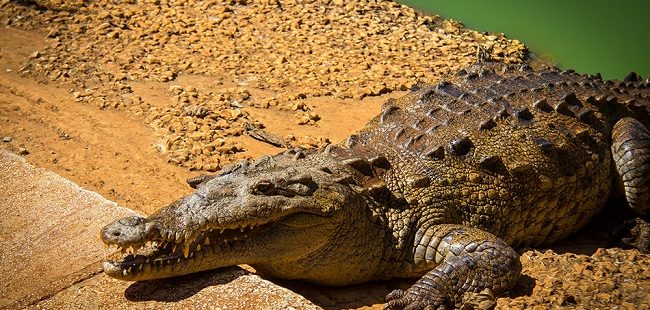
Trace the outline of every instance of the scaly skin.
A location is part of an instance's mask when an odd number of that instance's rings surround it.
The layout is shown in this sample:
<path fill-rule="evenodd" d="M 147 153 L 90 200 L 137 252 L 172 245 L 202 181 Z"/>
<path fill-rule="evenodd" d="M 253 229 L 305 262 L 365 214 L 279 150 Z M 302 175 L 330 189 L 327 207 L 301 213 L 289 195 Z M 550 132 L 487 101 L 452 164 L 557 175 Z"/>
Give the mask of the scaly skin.
<path fill-rule="evenodd" d="M 577 230 L 602 208 L 612 189 L 622 188 L 631 208 L 642 214 L 649 209 L 650 183 L 649 83 L 631 75 L 621 84 L 552 69 L 536 72 L 525 66 L 482 64 L 463 70 L 449 81 L 434 85 L 417 85 L 407 96 L 386 102 L 380 115 L 345 143 L 320 150 L 292 150 L 251 163 L 245 162 L 225 168 L 219 176 L 194 178 L 188 182 L 198 190 L 147 218 L 126 218 L 107 225 L 101 232 L 103 242 L 134 251 L 103 263 L 107 275 L 124 280 L 141 280 L 168 277 L 244 263 L 277 277 L 303 280 L 330 285 L 343 285 L 395 277 L 420 277 L 419 281 L 406 291 L 396 290 L 387 296 L 388 309 L 414 309 L 446 307 L 459 304 L 465 293 L 501 294 L 514 286 L 522 270 L 517 254 L 512 247 L 554 242 Z"/>

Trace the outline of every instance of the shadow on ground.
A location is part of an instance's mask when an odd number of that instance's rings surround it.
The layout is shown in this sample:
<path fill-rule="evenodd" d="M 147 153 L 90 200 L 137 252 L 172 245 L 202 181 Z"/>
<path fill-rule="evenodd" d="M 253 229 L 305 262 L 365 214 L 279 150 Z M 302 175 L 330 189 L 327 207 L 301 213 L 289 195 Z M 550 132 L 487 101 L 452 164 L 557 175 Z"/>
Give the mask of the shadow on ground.
<path fill-rule="evenodd" d="M 240 277 L 251 273 L 239 267 L 229 267 L 199 273 L 176 277 L 146 281 L 136 282 L 130 285 L 124 292 L 125 297 L 130 301 L 139 302 L 145 301 L 176 302 L 189 298 L 195 295 L 207 287 L 226 284 Z"/>
<path fill-rule="evenodd" d="M 500 297 L 515 298 L 525 296 L 530 296 L 533 294 L 533 290 L 536 285 L 537 281 L 533 278 L 526 274 L 522 274 L 518 280 L 516 285 L 513 290 Z"/>
<path fill-rule="evenodd" d="M 396 279 L 384 281 L 377 281 L 356 285 L 337 287 L 328 287 L 300 281 L 293 281 L 274 279 L 274 283 L 284 287 L 304 297 L 316 305 L 324 309 L 341 309 L 343 308 L 352 309 L 371 306 L 384 303 L 385 296 L 393 290 L 399 288 L 406 289 L 412 285 L 416 279 Z"/>
<path fill-rule="evenodd" d="M 394 280 L 372 282 L 358 285 L 339 287 L 326 287 L 297 281 L 275 280 L 275 283 L 289 289 L 298 294 L 304 297 L 316 305 L 324 309 L 351 309 L 381 305 L 385 302 L 385 296 L 395 289 L 408 289 L 418 279 L 392 279 Z M 536 280 L 527 275 L 522 275 L 518 281 L 515 289 L 507 294 L 506 297 L 513 298 L 531 295 L 536 284 Z"/>

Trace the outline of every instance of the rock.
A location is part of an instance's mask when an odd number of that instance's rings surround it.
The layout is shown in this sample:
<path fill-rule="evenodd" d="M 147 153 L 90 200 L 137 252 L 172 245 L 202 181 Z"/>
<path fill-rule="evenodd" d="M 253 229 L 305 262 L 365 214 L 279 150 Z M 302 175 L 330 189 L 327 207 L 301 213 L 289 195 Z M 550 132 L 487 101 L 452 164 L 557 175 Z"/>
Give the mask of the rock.
<path fill-rule="evenodd" d="M 306 108 L 304 102 L 297 102 L 293 104 L 292 104 L 290 108 L 291 110 L 296 111 L 300 110 L 305 111 L 306 111 Z"/>
<path fill-rule="evenodd" d="M 9 136 L 4 136 L 2 140 L 3 142 L 8 143 L 12 141 L 13 139 L 13 137 Z"/>
<path fill-rule="evenodd" d="M 196 131 L 198 127 L 197 126 L 194 122 L 189 122 L 188 124 L 187 122 L 186 128 L 188 132 L 192 132 Z"/>
<path fill-rule="evenodd" d="M 238 109 L 234 109 L 230 110 L 230 113 L 231 119 L 235 119 L 241 117 L 243 114 L 241 110 L 237 108 Z"/>
<path fill-rule="evenodd" d="M 58 29 L 51 29 L 47 34 L 47 36 L 48 38 L 52 38 L 56 37 L 60 35 L 60 33 Z"/>
<path fill-rule="evenodd" d="M 181 132 L 183 128 L 183 125 L 178 121 L 173 121 L 169 126 L 169 128 L 172 132 L 177 133 Z"/>
<path fill-rule="evenodd" d="M 26 148 L 22 147 L 21 146 L 18 150 L 18 154 L 21 155 L 28 155 L 29 153 L 29 152 Z"/>
<path fill-rule="evenodd" d="M 168 92 L 173 95 L 177 95 L 176 96 L 180 95 L 183 92 L 184 88 L 178 85 L 173 85 L 168 88 Z"/>
<path fill-rule="evenodd" d="M 164 114 L 166 115 L 162 115 L 160 118 L 161 121 L 167 123 L 165 122 L 169 122 L 172 118 L 172 115 L 168 114 Z"/>

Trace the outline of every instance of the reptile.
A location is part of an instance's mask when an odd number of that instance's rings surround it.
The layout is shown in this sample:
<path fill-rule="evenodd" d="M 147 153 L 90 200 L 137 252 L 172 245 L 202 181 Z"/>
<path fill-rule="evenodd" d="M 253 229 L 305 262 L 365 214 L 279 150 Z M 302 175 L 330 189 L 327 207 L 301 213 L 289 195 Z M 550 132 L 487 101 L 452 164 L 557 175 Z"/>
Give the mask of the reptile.
<path fill-rule="evenodd" d="M 497 296 L 515 287 L 522 268 L 516 248 L 551 243 L 574 233 L 602 209 L 610 195 L 624 195 L 629 208 L 642 215 L 650 209 L 650 113 L 650 82 L 631 72 L 623 81 L 605 81 L 598 75 L 584 75 L 551 67 L 535 70 L 529 66 L 479 62 L 434 85 L 419 83 L 400 99 L 387 99 L 380 112 L 367 126 L 343 142 L 318 149 L 289 149 L 278 154 L 228 165 L 216 175 L 202 175 L 187 181 L 196 190 L 146 218 L 137 216 L 120 219 L 105 226 L 100 233 L 104 243 L 123 249 L 103 263 L 105 274 L 118 279 L 137 281 L 175 276 L 246 263 L 258 271 L 276 278 L 299 279 L 325 285 L 349 285 L 372 280 L 396 278 L 419 278 L 409 289 L 392 291 L 386 298 L 386 309 L 435 309 L 460 305 L 467 294 Z"/>

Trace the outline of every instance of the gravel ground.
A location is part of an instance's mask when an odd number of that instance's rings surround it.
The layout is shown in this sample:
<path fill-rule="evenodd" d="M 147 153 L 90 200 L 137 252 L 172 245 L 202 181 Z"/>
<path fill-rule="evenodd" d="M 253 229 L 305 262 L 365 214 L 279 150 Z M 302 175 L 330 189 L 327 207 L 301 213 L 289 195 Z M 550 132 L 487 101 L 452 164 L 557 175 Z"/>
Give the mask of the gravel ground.
<path fill-rule="evenodd" d="M 317 128 L 325 116 L 313 107 L 314 100 L 361 100 L 407 90 L 418 81 L 435 82 L 482 57 L 512 63 L 522 62 L 526 49 L 523 44 L 500 35 L 479 33 L 465 28 L 459 23 L 421 14 L 408 7 L 385 1 L 247 1 L 165 1 L 157 0 L 133 1 L 16 1 L 0 0 L 0 26 L 33 32 L 46 37 L 46 47 L 34 51 L 17 70 L 22 76 L 47 84 L 64 85 L 68 90 L 73 104 L 96 107 L 140 118 L 159 136 L 158 150 L 170 163 L 192 170 L 214 171 L 228 163 L 250 156 L 248 146 L 236 139 L 250 131 L 273 127 L 254 115 L 284 111 L 294 116 L 283 121 Z M 522 251 L 524 275 L 516 291 L 497 301 L 497 308 L 532 309 L 562 308 L 601 309 L 650 309 L 650 257 L 635 250 L 598 249 L 602 244 L 586 252 L 578 242 L 563 248 Z M 316 295 L 309 299 L 333 307 L 357 307 L 367 294 L 361 289 L 358 296 Z M 287 145 L 322 146 L 332 139 L 326 134 L 315 136 L 286 135 L 279 138 Z M 158 101 L 140 97 L 134 89 L 156 86 L 167 90 Z M 214 88 L 194 86 L 191 82 L 208 77 Z M 142 174 L 141 178 L 148 181 L 151 175 Z"/>
<path fill-rule="evenodd" d="M 303 100 L 309 98 L 327 96 L 358 99 L 408 89 L 418 81 L 433 82 L 477 60 L 477 49 L 489 51 L 489 58 L 506 62 L 521 62 L 526 50 L 523 44 L 500 35 L 487 35 L 464 28 L 458 23 L 418 13 L 409 7 L 386 1 L 105 1 L 37 1 L 46 11 L 4 0 L 0 2 L 3 26 L 44 31 L 50 44 L 45 50 L 33 52 L 31 59 L 19 71 L 47 82 L 68 82 L 74 85 L 72 92 L 75 100 L 97 105 L 102 108 L 115 108 L 139 115 L 143 114 L 164 139 L 162 151 L 167 153 L 172 162 L 195 169 L 213 171 L 230 162 L 242 158 L 235 155 L 244 151 L 244 147 L 229 142 L 228 137 L 241 135 L 246 128 L 264 128 L 241 107 L 289 109 L 295 111 L 295 122 L 314 126 L 320 118 Z M 171 82 L 168 95 L 177 99 L 173 105 L 152 105 L 131 94 L 133 81 Z M 216 77 L 217 84 L 234 86 L 225 90 L 200 92 L 191 87 L 187 89 L 172 85 L 178 77 L 191 75 Z M 299 139 L 284 138 L 289 145 L 321 146 L 329 142 L 327 136 Z"/>

